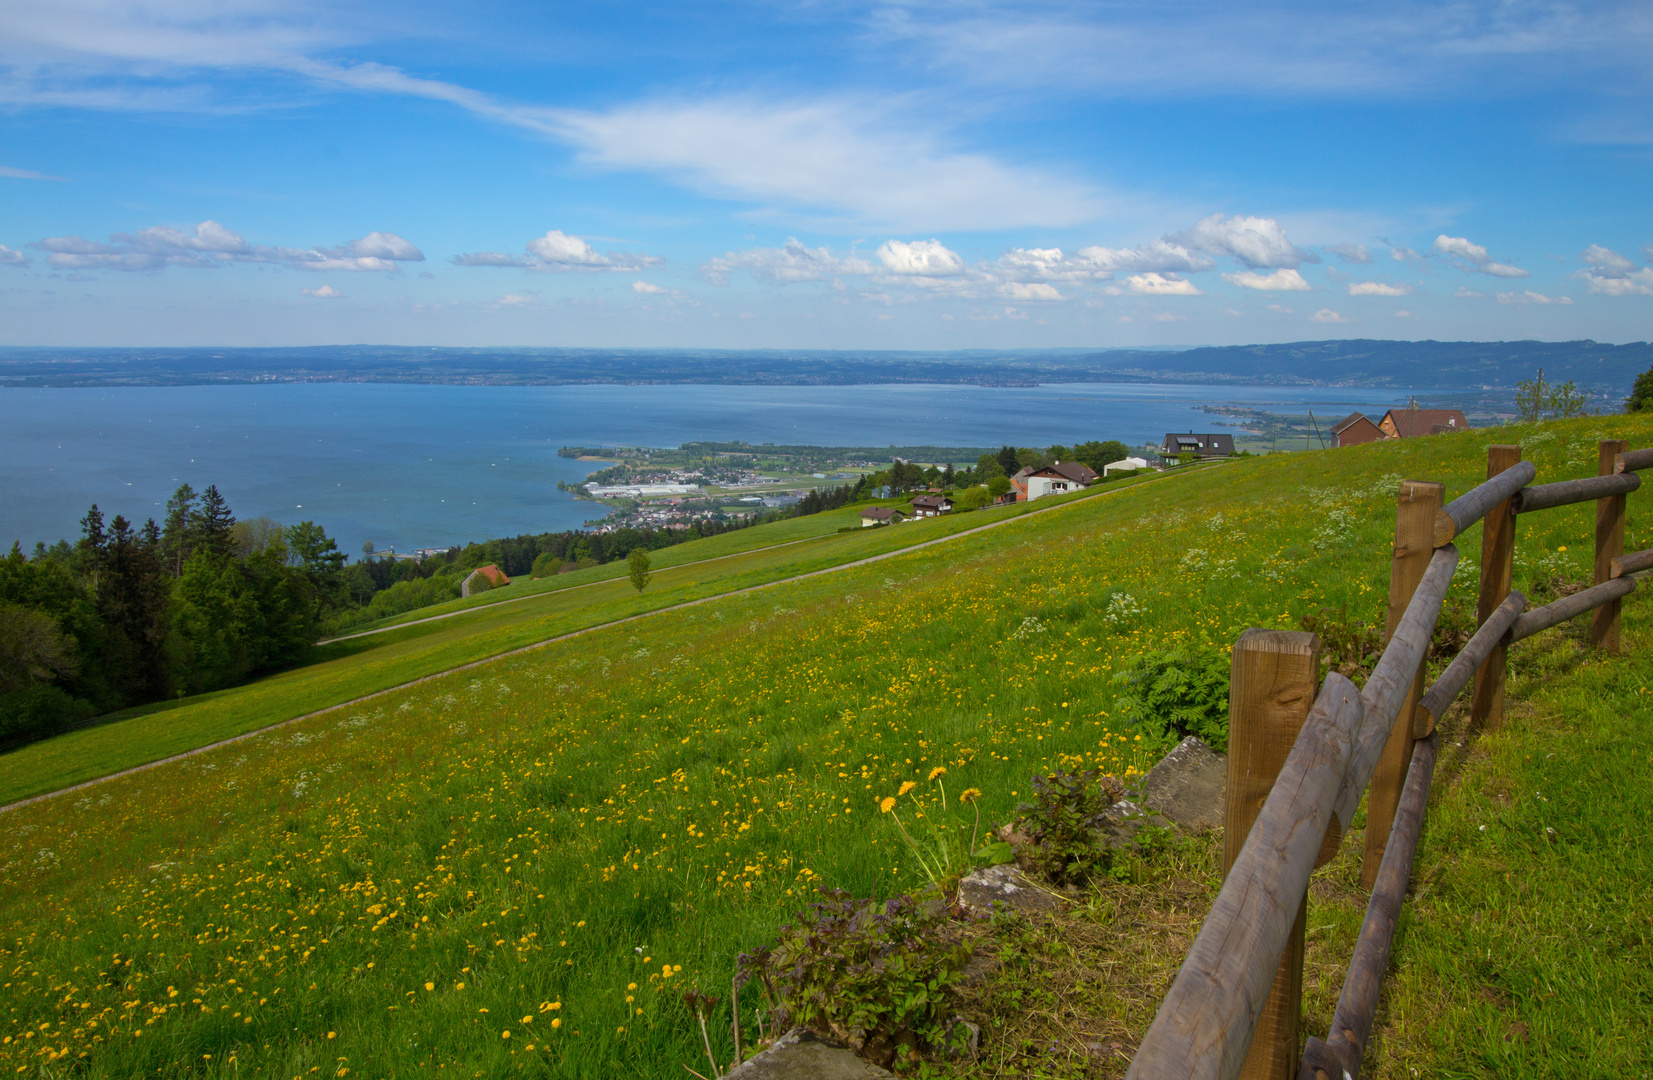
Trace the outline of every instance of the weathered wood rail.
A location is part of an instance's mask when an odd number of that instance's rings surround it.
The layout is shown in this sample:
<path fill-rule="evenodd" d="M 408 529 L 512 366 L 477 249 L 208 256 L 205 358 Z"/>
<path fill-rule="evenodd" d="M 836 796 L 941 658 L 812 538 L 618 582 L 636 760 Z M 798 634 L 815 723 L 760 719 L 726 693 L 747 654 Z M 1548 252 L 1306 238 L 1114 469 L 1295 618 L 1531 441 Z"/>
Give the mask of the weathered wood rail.
<path fill-rule="evenodd" d="M 1512 446 L 1489 447 L 1488 480 L 1443 506 L 1443 484 L 1403 481 L 1398 499 L 1387 646 L 1363 688 L 1333 672 L 1315 689 L 1322 646 L 1313 633 L 1248 630 L 1234 647 L 1230 708 L 1230 763 L 1224 884 L 1127 1072 L 1128 1080 L 1256 1080 L 1356 1080 L 1367 1048 L 1424 820 L 1437 756 L 1435 724 L 1474 680 L 1470 722 L 1490 729 L 1501 723 L 1506 649 L 1512 644 L 1568 620 L 1592 613 L 1590 643 L 1603 651 L 1619 650 L 1620 604 L 1653 565 L 1653 550 L 1623 553 L 1625 497 L 1641 485 L 1637 470 L 1653 468 L 1653 449 L 1630 451 L 1621 440 L 1600 443 L 1597 477 L 1534 486 L 1537 470 Z M 1368 908 L 1328 1034 L 1300 1040 L 1304 920 L 1309 875 L 1333 855 L 1364 796 L 1368 805 L 1363 885 L 1372 889 Z M 1594 585 L 1533 610 L 1512 587 L 1516 516 L 1591 500 L 1596 502 Z M 1478 630 L 1431 686 L 1424 688 L 1424 661 L 1460 554 L 1451 541 L 1483 521 Z"/>

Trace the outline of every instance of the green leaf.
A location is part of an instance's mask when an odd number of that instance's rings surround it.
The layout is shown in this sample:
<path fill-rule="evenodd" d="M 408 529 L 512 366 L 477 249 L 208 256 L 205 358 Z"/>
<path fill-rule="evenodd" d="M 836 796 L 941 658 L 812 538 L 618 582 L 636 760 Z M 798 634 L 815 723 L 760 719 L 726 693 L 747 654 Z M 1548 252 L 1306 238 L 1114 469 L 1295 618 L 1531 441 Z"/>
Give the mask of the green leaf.
<path fill-rule="evenodd" d="M 986 865 L 999 865 L 1011 862 L 1014 858 L 1014 852 L 1011 844 L 1004 841 L 986 843 L 982 848 L 973 853 L 974 859 Z"/>

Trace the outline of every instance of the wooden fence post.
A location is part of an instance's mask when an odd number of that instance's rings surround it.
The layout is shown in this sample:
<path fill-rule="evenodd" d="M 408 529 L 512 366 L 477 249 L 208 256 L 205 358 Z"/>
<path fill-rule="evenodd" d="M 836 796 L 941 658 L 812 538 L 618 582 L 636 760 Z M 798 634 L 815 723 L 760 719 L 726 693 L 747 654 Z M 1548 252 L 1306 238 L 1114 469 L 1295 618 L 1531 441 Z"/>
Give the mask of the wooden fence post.
<path fill-rule="evenodd" d="M 1319 687 L 1322 641 L 1313 633 L 1249 628 L 1236 642 L 1232 650 L 1229 747 L 1223 865 L 1225 878 L 1267 798 L 1313 704 Z M 1244 1080 L 1289 1080 L 1297 1074 L 1306 915 L 1306 892 L 1240 1076 Z"/>
<path fill-rule="evenodd" d="M 1402 481 L 1398 497 L 1397 522 L 1388 603 L 1386 645 L 1398 625 L 1434 553 L 1434 528 L 1436 516 L 1444 502 L 1444 483 L 1420 481 Z M 1363 887 L 1370 889 L 1376 880 L 1413 751 L 1413 715 L 1424 690 L 1425 660 L 1421 660 L 1411 688 L 1399 711 L 1369 786 L 1365 847 L 1361 879 Z"/>
<path fill-rule="evenodd" d="M 1477 623 L 1485 622 L 1508 595 L 1512 588 L 1515 527 L 1514 503 L 1512 498 L 1492 509 L 1484 517 Z M 1494 647 L 1476 674 L 1472 702 L 1472 723 L 1487 729 L 1497 728 L 1502 723 L 1507 645 L 1500 643 Z M 1521 447 L 1512 445 L 1492 445 L 1488 451 L 1488 479 L 1513 467 L 1521 461 Z"/>
<path fill-rule="evenodd" d="M 1595 539 L 1594 583 L 1598 585 L 1610 579 L 1613 559 L 1623 554 L 1626 506 L 1626 496 L 1618 495 L 1597 500 Z M 1605 651 L 1616 653 L 1620 651 L 1621 600 L 1613 600 L 1593 612 L 1590 640 L 1593 645 Z M 1602 440 L 1599 445 L 1599 462 L 1598 475 L 1612 475 L 1615 467 L 1615 457 L 1629 449 L 1625 440 Z"/>

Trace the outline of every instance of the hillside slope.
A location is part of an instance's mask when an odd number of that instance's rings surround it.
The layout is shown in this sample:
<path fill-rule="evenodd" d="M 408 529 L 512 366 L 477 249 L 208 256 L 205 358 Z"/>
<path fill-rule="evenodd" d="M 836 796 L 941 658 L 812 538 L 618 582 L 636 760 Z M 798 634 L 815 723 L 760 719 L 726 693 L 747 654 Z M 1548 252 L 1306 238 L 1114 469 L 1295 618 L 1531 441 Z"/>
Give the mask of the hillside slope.
<path fill-rule="evenodd" d="M 1089 764 L 1120 773 L 1147 766 L 1152 754 L 1119 718 L 1112 674 L 1140 652 L 1174 646 L 1221 652 L 1248 625 L 1288 627 L 1326 606 L 1374 615 L 1386 590 L 1395 483 L 1403 476 L 1443 480 L 1457 494 L 1483 474 L 1485 443 L 1519 438 L 1547 481 L 1594 472 L 1595 439 L 1611 434 L 1653 444 L 1653 421 L 1618 417 L 1241 462 L 1172 483 L 1152 483 L 869 565 L 711 601 L 674 617 L 639 620 L 451 675 L 166 767 L 8 813 L 0 861 L 1 1067 L 46 1067 L 93 1077 L 160 1074 L 678 1076 L 702 1055 L 679 993 L 689 987 L 726 999 L 734 955 L 765 942 L 819 884 L 884 896 L 918 881 L 876 800 L 942 765 L 949 784 L 981 788 L 984 820 L 1007 820 L 1032 774 Z M 1432 891 L 1403 934 L 1376 1075 L 1576 1075 L 1567 1056 L 1587 1044 L 1604 1073 L 1638 1065 L 1624 1034 L 1653 1023 L 1644 913 L 1653 884 L 1645 853 L 1648 782 L 1594 756 L 1619 745 L 1629 764 L 1648 760 L 1653 641 L 1643 599 L 1629 599 L 1626 657 L 1585 656 L 1558 630 L 1515 653 L 1516 693 L 1528 703 L 1503 732 L 1474 739 L 1425 841 L 1417 878 Z M 1592 508 L 1576 507 L 1521 522 L 1518 577 L 1584 572 Z M 1356 921 L 1337 863 L 1323 872 L 1311 918 L 1316 945 L 1346 959 Z M 1540 804 L 1525 784 L 1566 787 L 1565 769 L 1588 773 L 1590 806 Z M 1616 875 L 1611 902 L 1574 902 L 1608 858 Z M 1556 845 L 1534 827 L 1563 806 L 1579 815 Z M 1629 546 L 1648 542 L 1639 496 L 1631 499 Z M 1310 987 L 1311 1031 L 1325 1000 L 1324 978 Z M 1533 751 L 1569 731 L 1553 762 Z"/>

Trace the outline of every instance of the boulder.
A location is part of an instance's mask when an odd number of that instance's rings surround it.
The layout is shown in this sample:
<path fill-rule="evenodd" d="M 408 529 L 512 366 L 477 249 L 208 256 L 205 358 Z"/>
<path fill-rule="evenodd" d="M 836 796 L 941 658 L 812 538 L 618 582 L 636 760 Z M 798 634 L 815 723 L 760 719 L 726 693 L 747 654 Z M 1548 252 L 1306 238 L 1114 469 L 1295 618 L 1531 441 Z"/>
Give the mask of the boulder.
<path fill-rule="evenodd" d="M 1033 885 L 1019 868 L 1006 864 L 977 869 L 963 879 L 959 884 L 958 904 L 967 911 L 977 915 L 989 915 L 996 905 L 1030 913 L 1056 911 L 1064 902 L 1058 897 Z"/>
<path fill-rule="evenodd" d="M 725 1074 L 723 1080 L 880 1080 L 893 1078 L 893 1074 L 860 1058 L 845 1046 L 806 1028 L 798 1027 L 787 1033 L 766 1049 Z"/>
<path fill-rule="evenodd" d="M 1152 812 L 1190 833 L 1222 827 L 1224 822 L 1226 799 L 1227 759 L 1191 735 L 1182 741 L 1145 775 L 1132 793 L 1140 802 L 1122 802 L 1114 808 L 1123 813 Z"/>

